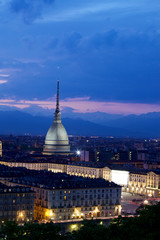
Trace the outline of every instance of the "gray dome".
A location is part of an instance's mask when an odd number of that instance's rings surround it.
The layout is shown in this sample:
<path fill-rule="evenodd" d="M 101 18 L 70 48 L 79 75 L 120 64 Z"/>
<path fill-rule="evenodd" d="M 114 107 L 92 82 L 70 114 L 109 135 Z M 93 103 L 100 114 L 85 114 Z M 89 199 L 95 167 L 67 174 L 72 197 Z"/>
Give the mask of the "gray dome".
<path fill-rule="evenodd" d="M 63 125 L 61 124 L 63 123 L 56 123 L 54 122 L 49 129 L 46 136 L 45 140 L 45 144 L 50 144 L 48 143 L 54 142 L 54 144 L 59 143 L 62 141 L 68 145 L 69 143 L 68 136 L 66 131 Z"/>
<path fill-rule="evenodd" d="M 48 131 L 45 139 L 45 143 L 43 151 L 43 154 L 52 155 L 68 155 L 70 152 L 70 148 L 68 136 L 66 131 L 64 127 L 61 122 L 54 122 L 51 126 Z"/>

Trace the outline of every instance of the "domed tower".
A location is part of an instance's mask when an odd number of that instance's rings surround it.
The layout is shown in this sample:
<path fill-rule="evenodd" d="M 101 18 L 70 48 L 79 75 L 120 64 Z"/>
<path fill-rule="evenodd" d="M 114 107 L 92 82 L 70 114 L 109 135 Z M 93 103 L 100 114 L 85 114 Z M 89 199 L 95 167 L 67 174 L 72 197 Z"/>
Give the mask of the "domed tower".
<path fill-rule="evenodd" d="M 70 148 L 68 136 L 66 131 L 64 127 L 61 122 L 61 115 L 59 105 L 59 79 L 57 82 L 57 99 L 56 108 L 54 116 L 54 121 L 47 133 L 45 140 L 45 144 L 43 150 L 43 154 L 48 155 L 70 155 Z"/>

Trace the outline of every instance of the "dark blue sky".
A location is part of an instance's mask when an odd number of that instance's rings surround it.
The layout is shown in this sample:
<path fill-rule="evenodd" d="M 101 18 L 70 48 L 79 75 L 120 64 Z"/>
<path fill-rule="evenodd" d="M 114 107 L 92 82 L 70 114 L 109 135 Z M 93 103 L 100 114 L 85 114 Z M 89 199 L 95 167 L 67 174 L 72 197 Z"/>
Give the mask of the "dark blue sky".
<path fill-rule="evenodd" d="M 28 109 L 38 108 L 40 111 L 54 108 L 54 102 L 56 90 L 56 80 L 60 77 L 61 107 L 66 110 L 80 113 L 89 112 L 101 112 L 119 114 L 137 114 L 155 111 L 160 111 L 160 13 L 160 2 L 156 0 L 83 0 L 79 1 L 73 0 L 0 0 L 0 105 Z M 60 66 L 59 74 L 56 66 Z"/>

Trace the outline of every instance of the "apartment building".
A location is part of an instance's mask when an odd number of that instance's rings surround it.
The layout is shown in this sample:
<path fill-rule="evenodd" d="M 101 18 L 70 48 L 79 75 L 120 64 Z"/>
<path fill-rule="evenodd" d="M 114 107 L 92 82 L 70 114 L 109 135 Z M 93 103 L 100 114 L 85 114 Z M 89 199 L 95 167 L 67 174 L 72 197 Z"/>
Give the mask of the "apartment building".
<path fill-rule="evenodd" d="M 31 189 L 30 187 L 26 187 L 14 186 L 13 187 L 5 185 L 1 183 L 0 184 L 0 224 L 1 224 L 7 221 L 15 221 L 19 223 L 29 222 L 34 220 L 34 193 Z"/>
<path fill-rule="evenodd" d="M 53 220 L 62 220 L 69 219 L 86 218 L 95 217 L 118 216 L 121 212 L 121 187 L 116 184 L 112 182 L 105 181 L 104 179 L 94 179 L 72 176 L 70 176 L 64 173 L 54 173 L 41 171 L 40 174 L 32 173 L 32 175 L 19 179 L 13 179 L 13 181 L 7 181 L 12 186 L 17 185 L 21 186 L 30 187 L 35 193 L 35 219 L 42 220 L 42 219 Z"/>

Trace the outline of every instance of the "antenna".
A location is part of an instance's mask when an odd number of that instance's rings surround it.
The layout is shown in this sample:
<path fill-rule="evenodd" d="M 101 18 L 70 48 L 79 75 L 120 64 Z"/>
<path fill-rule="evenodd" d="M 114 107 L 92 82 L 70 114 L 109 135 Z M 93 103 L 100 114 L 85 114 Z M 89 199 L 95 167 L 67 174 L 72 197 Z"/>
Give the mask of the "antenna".
<path fill-rule="evenodd" d="M 60 112 L 59 105 L 59 80 L 57 80 L 57 96 L 56 107 L 56 111 L 54 112 L 59 113 Z"/>

